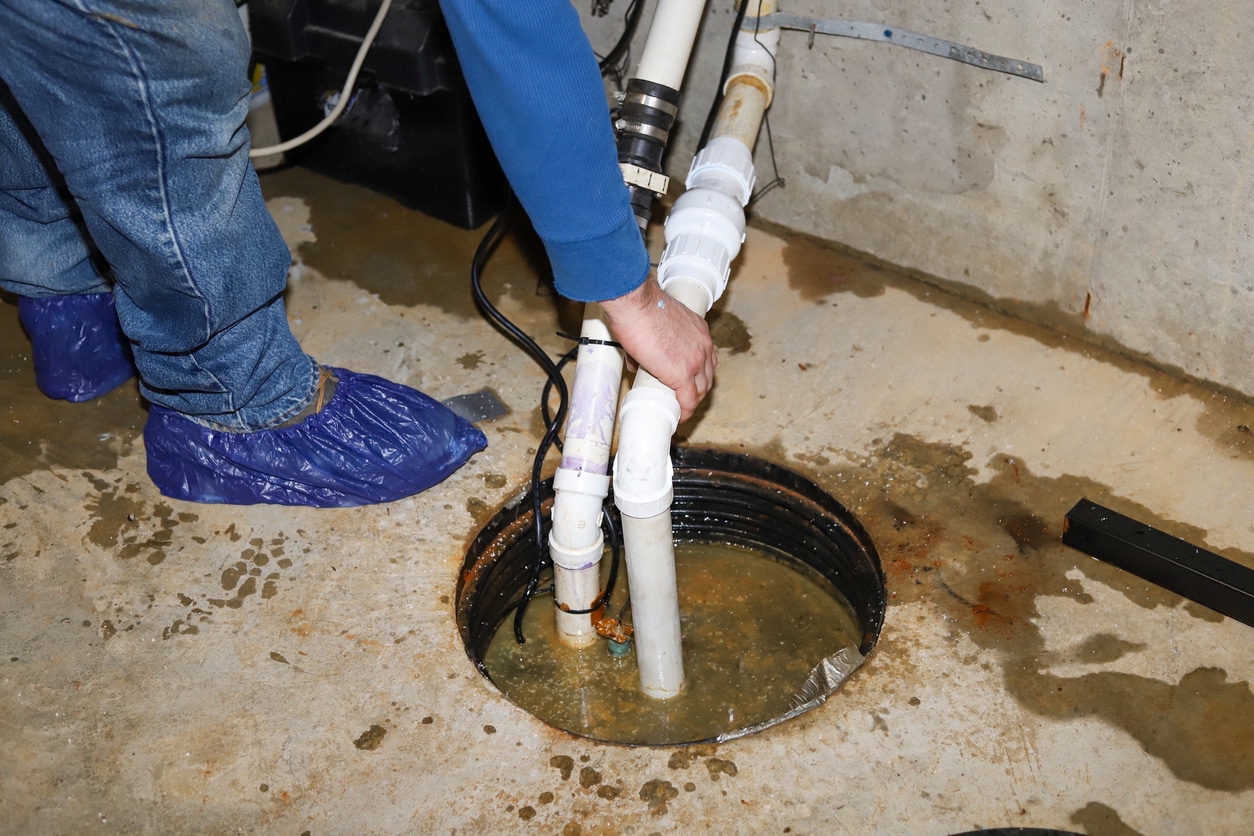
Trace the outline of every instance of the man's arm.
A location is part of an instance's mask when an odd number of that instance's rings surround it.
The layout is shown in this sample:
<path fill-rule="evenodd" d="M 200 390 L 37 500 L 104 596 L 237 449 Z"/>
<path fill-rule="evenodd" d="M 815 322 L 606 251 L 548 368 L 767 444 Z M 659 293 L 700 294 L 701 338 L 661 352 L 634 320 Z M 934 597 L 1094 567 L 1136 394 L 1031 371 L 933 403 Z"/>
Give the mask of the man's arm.
<path fill-rule="evenodd" d="M 570 0 L 442 0 L 442 6 L 469 88 L 500 163 L 547 249 L 559 293 L 575 301 L 600 301 L 613 332 L 631 358 L 677 393 L 683 419 L 689 417 L 713 382 L 714 350 L 705 321 L 665 295 L 649 275 L 649 260 L 621 177 L 603 86 L 594 54 Z"/>

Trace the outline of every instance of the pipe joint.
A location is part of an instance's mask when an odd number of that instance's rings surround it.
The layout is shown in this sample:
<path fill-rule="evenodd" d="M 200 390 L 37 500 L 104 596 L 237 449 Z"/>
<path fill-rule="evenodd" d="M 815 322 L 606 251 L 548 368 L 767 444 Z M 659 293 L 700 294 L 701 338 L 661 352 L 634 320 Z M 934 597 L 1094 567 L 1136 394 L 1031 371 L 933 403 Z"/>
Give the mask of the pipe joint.
<path fill-rule="evenodd" d="M 735 83 L 748 81 L 761 88 L 765 94 L 767 108 L 773 99 L 775 66 L 775 58 L 780 37 L 779 27 L 758 31 L 743 28 L 737 35 L 733 53 L 732 67 L 723 88 L 725 94 Z"/>
<path fill-rule="evenodd" d="M 560 544 L 551 532 L 549 538 L 549 551 L 553 564 L 560 569 L 571 571 L 579 571 L 591 568 L 600 562 L 604 549 L 604 536 L 598 528 L 598 535 L 596 541 L 585 547 L 578 549 L 569 549 Z"/>
<path fill-rule="evenodd" d="M 705 312 L 709 310 L 725 290 L 729 278 L 732 256 L 725 247 L 710 238 L 698 235 L 683 235 L 669 242 L 663 252 L 658 271 L 658 280 L 662 290 L 672 293 L 676 282 L 686 280 L 694 284 L 702 292 Z"/>
<path fill-rule="evenodd" d="M 665 191 L 666 178 L 662 173 L 662 160 L 676 116 L 680 100 L 679 91 L 660 83 L 632 77 L 628 82 L 616 122 L 618 160 L 628 186 L 632 208 L 643 231 L 652 215 L 652 204 L 657 193 Z"/>
<path fill-rule="evenodd" d="M 688 189 L 711 188 L 727 192 L 738 199 L 742 207 L 749 202 L 756 180 L 755 169 L 751 152 L 745 144 L 731 137 L 717 137 L 708 142 L 695 157 L 688 173 L 685 185 Z"/>
<path fill-rule="evenodd" d="M 673 469 L 669 454 L 670 440 L 678 425 L 680 414 L 678 402 L 673 392 L 668 388 L 638 387 L 632 389 L 624 399 L 620 414 L 621 427 L 618 454 L 614 460 L 613 469 L 615 504 L 624 515 L 639 518 L 654 517 L 668 509 L 673 499 Z"/>
<path fill-rule="evenodd" d="M 559 468 L 554 476 L 555 499 L 552 512 L 552 523 L 549 540 L 554 563 L 565 569 L 583 569 L 599 561 L 603 536 L 601 530 L 603 503 L 609 489 L 609 475 Z"/>
<path fill-rule="evenodd" d="M 600 502 L 609 494 L 610 478 L 608 474 L 600 474 L 582 470 L 577 470 L 559 467 L 555 473 L 553 485 L 555 492 L 566 494 L 574 494 L 596 498 Z"/>
<path fill-rule="evenodd" d="M 674 281 L 681 278 L 690 280 L 703 289 L 707 297 L 705 310 L 709 310 L 725 290 L 732 261 L 739 252 L 744 239 L 745 217 L 739 196 L 746 184 L 740 173 L 710 163 L 700 175 L 703 186 L 685 192 L 675 203 L 665 225 L 666 244 L 658 269 L 658 281 L 664 290 Z"/>

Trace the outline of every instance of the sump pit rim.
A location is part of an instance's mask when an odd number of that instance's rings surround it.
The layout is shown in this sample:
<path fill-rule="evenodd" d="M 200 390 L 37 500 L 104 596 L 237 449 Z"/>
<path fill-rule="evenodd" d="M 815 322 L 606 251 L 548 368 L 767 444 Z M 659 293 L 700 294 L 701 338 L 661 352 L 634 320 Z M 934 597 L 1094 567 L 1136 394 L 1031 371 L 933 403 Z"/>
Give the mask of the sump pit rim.
<path fill-rule="evenodd" d="M 740 543 L 772 554 L 796 572 L 820 574 L 850 606 L 864 633 L 859 653 L 869 656 L 881 633 L 887 602 L 885 577 L 875 545 L 856 515 L 810 479 L 778 464 L 745 453 L 714 448 L 677 447 L 672 450 L 675 492 L 673 520 L 677 542 L 727 542 L 726 527 L 711 533 L 711 526 L 726 525 L 719 517 L 718 497 L 728 493 L 764 503 L 769 509 L 806 521 L 800 536 L 817 543 L 826 540 L 835 558 L 824 563 L 819 554 L 799 555 L 781 551 L 778 536 Z M 535 548 L 531 490 L 506 502 L 471 541 L 457 584 L 455 613 L 464 649 L 477 670 L 507 698 L 482 662 L 489 643 L 522 594 Z M 559 727 L 536 717 L 552 727 L 580 737 L 627 746 L 692 745 L 714 739 L 658 744 L 617 741 Z M 541 484 L 542 513 L 550 513 L 553 495 L 551 478 Z"/>

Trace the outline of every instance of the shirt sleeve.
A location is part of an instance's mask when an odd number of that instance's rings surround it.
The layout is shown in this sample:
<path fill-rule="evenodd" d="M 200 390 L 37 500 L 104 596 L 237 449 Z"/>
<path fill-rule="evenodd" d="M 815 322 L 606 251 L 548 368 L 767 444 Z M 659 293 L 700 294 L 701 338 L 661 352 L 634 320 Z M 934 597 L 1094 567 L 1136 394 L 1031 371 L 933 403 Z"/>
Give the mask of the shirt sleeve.
<path fill-rule="evenodd" d="M 594 54 L 570 0 L 440 0 L 467 85 L 499 162 L 548 252 L 558 293 L 577 301 L 604 301 L 634 290 L 648 277 L 649 260 L 618 164 L 604 88 Z"/>

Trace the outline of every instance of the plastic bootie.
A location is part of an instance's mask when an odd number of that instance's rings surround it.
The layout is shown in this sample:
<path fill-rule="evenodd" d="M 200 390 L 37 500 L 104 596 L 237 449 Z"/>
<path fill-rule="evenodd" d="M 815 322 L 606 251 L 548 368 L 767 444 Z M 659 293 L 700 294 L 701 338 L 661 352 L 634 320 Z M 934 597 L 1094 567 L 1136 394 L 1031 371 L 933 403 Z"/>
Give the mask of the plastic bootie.
<path fill-rule="evenodd" d="M 112 292 L 19 299 L 19 317 L 32 342 L 32 353 L 38 387 L 47 397 L 75 402 L 87 401 L 108 393 L 134 376 L 136 372 L 130 347 L 120 330 Z"/>
<path fill-rule="evenodd" d="M 294 426 L 244 433 L 225 432 L 206 427 L 168 409 L 153 404 L 144 431 L 149 476 L 166 497 L 206 503 L 250 504 L 263 503 L 320 507 L 345 507 L 392 501 L 416 494 L 442 481 L 488 443 L 482 432 L 446 407 L 417 390 L 375 376 L 331 368 L 339 381 L 333 397 L 318 411 Z"/>

